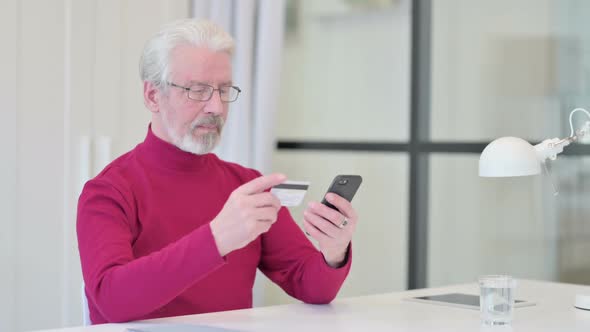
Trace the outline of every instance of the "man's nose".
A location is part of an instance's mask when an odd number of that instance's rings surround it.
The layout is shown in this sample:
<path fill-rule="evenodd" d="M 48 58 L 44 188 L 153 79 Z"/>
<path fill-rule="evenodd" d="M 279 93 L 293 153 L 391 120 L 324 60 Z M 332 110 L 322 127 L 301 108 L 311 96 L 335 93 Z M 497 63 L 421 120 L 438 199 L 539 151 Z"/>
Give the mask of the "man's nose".
<path fill-rule="evenodd" d="M 204 109 L 206 113 L 220 115 L 218 114 L 222 114 L 225 106 L 225 104 L 221 99 L 220 91 L 219 90 L 215 90 L 212 95 L 210 99 L 206 103 L 205 109 Z"/>

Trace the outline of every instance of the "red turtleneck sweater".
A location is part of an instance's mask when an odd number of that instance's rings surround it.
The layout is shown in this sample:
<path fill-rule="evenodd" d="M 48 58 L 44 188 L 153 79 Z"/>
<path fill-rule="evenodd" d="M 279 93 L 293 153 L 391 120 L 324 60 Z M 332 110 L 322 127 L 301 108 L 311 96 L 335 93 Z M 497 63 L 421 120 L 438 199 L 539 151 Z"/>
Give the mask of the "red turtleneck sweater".
<path fill-rule="evenodd" d="M 78 203 L 77 234 L 86 294 L 88 299 L 91 321 L 96 324 L 247 308 L 252 307 L 252 289 L 257 267 L 291 296 L 308 303 L 328 303 L 335 297 L 350 269 L 351 255 L 349 250 L 347 264 L 339 269 L 331 268 L 294 222 L 288 210 L 284 208 L 280 210 L 277 222 L 265 233 L 245 247 L 221 257 L 214 242 L 209 223 L 220 211 L 231 192 L 242 184 L 261 175 L 256 171 L 223 161 L 212 154 L 199 156 L 185 152 L 156 137 L 149 128 L 145 141 L 107 166 L 102 172 L 85 185 Z"/>

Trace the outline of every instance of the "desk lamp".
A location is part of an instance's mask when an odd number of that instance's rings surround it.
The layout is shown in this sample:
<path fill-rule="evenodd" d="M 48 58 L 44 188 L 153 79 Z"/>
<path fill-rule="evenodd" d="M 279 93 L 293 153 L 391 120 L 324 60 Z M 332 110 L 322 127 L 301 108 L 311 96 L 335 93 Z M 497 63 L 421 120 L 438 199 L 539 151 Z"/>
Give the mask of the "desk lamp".
<path fill-rule="evenodd" d="M 585 136 L 590 134 L 590 121 L 585 122 L 581 129 L 574 132 L 572 120 L 573 114 L 579 111 L 584 112 L 590 119 L 590 113 L 584 109 L 580 108 L 576 108 L 570 113 L 569 120 L 571 131 L 569 137 L 548 139 L 534 146 L 528 142 L 520 138 L 514 137 L 504 137 L 496 139 L 486 146 L 480 157 L 479 164 L 479 176 L 484 177 L 510 177 L 535 175 L 541 173 L 541 166 L 545 167 L 545 160 L 555 160 L 558 154 L 563 152 L 563 148 Z M 585 295 L 577 294 L 575 300 L 575 307 L 581 309 L 590 310 L 590 295 Z"/>

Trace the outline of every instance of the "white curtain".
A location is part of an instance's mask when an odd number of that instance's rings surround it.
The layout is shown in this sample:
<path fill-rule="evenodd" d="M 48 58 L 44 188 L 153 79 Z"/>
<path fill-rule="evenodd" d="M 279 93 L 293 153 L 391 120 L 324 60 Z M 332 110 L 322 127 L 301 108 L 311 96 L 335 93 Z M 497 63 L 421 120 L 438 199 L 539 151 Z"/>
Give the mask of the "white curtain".
<path fill-rule="evenodd" d="M 243 90 L 238 101 L 231 105 L 227 123 L 225 127 L 220 145 L 215 152 L 222 159 L 256 169 L 264 174 L 270 172 L 272 155 L 276 143 L 274 128 L 278 100 L 285 7 L 285 0 L 193 0 L 192 6 L 193 16 L 197 18 L 207 18 L 222 26 L 234 36 L 236 48 L 233 61 L 234 81 Z M 264 289 L 268 280 L 259 272 L 254 287 L 254 306 L 264 305 Z"/>
<path fill-rule="evenodd" d="M 276 143 L 274 129 L 275 117 L 278 101 L 278 90 L 280 76 L 285 0 L 193 0 L 193 17 L 209 19 L 221 25 L 234 36 L 236 44 L 234 59 L 234 82 L 243 90 L 237 102 L 231 105 L 227 124 L 224 131 L 221 144 L 216 152 L 222 159 L 257 169 L 263 173 L 271 171 L 272 152 Z"/>

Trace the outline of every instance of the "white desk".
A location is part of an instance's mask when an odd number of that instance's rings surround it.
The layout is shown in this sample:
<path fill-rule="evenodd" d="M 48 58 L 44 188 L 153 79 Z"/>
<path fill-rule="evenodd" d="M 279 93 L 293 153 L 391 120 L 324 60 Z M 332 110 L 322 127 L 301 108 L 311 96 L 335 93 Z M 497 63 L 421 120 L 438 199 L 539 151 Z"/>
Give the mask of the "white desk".
<path fill-rule="evenodd" d="M 480 326 L 479 311 L 468 309 L 413 302 L 402 300 L 409 297 L 456 292 L 479 294 L 476 283 L 438 288 L 425 289 L 361 297 L 339 299 L 330 305 L 320 306 L 300 304 L 266 307 L 251 309 L 160 319 L 148 322 L 199 324 L 243 331 L 302 331 L 306 332 L 345 331 L 365 332 L 374 331 L 451 331 L 455 332 L 468 331 L 579 331 L 590 332 L 590 311 L 585 311 L 574 308 L 573 303 L 576 292 L 590 294 L 590 287 L 586 286 L 525 280 L 518 280 L 516 298 L 535 302 L 536 306 L 516 308 L 512 327 L 488 328 Z M 52 331 L 71 332 L 123 332 L 128 327 L 141 327 L 137 322 L 126 324 L 107 324 L 88 327 L 71 328 Z"/>

